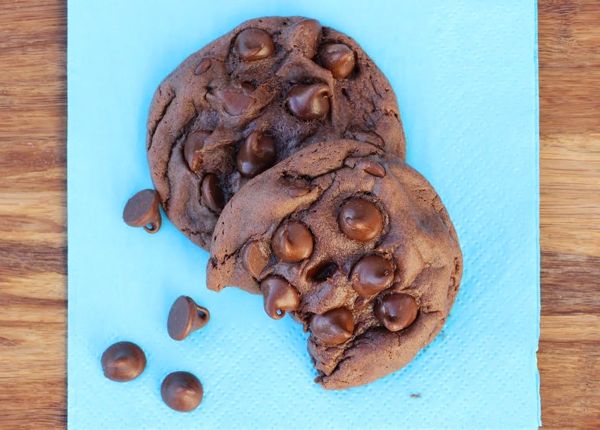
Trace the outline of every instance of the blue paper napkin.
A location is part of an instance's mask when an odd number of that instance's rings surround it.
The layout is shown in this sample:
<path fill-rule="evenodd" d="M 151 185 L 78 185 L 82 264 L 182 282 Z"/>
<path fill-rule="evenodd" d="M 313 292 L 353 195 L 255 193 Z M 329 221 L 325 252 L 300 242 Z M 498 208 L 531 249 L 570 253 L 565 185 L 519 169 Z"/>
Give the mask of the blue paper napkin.
<path fill-rule="evenodd" d="M 532 0 L 483 1 L 477 0 L 368 1 L 308 1 L 289 3 L 268 0 L 204 2 L 192 1 L 100 1 L 70 0 L 68 18 L 68 164 L 69 274 L 68 419 L 70 429 L 449 429 L 533 429 L 540 423 L 536 353 L 539 331 L 538 138 L 536 3 Z M 288 318 L 272 321 L 263 312 L 261 299 L 231 288 L 219 294 L 205 290 L 206 252 L 194 246 L 167 221 L 156 236 L 126 226 L 121 219 L 122 206 L 133 193 L 151 185 L 145 154 L 145 120 L 152 95 L 160 80 L 190 54 L 244 20 L 265 15 L 305 15 L 353 36 L 387 75 L 398 97 L 408 141 L 408 160 L 432 182 L 445 202 L 457 229 L 464 254 L 464 278 L 457 301 L 443 331 L 407 368 L 372 384 L 342 392 L 325 391 L 311 381 L 315 375 L 306 348 L 306 335 Z M 117 340 L 132 340 L 143 347 L 148 356 L 148 368 L 137 380 L 118 384 L 103 378 L 99 360 L 104 349 Z M 206 398 L 197 410 L 188 414 L 173 412 L 162 403 L 159 390 L 162 377 L 174 370 L 190 370 L 203 381 Z M 182 343 L 170 340 L 165 327 L 169 305 L 180 294 L 188 294 L 212 311 L 212 322 Z"/>

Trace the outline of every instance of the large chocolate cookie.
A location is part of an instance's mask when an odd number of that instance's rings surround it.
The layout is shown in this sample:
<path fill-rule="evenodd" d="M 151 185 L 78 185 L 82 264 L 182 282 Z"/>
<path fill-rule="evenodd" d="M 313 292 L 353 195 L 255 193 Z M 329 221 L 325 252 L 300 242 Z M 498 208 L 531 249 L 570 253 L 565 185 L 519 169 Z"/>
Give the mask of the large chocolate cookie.
<path fill-rule="evenodd" d="M 198 245 L 207 248 L 220 211 L 233 194 L 248 180 L 311 142 L 348 138 L 370 142 L 404 158 L 404 138 L 396 99 L 388 81 L 353 39 L 330 28 L 322 27 L 317 21 L 298 17 L 272 17 L 247 21 L 188 58 L 160 84 L 153 99 L 148 120 L 147 150 L 152 177 L 168 217 L 185 234 Z"/>
<path fill-rule="evenodd" d="M 233 284 L 250 292 L 263 294 L 265 311 L 276 320 L 289 312 L 310 331 L 309 349 L 320 375 L 317 380 L 326 388 L 339 389 L 367 383 L 403 367 L 437 334 L 446 320 L 459 286 L 462 272 L 462 257 L 455 230 L 437 193 L 423 177 L 397 157 L 385 153 L 376 146 L 354 141 L 341 140 L 310 145 L 249 182 L 233 198 L 224 209 L 214 233 L 208 270 L 208 287 L 216 291 Z"/>

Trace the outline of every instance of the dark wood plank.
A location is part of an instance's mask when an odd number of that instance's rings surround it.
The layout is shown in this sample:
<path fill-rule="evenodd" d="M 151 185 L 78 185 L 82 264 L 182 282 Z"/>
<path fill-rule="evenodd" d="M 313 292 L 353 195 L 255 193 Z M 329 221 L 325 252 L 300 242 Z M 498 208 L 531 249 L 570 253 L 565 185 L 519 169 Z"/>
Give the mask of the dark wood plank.
<path fill-rule="evenodd" d="M 541 193 L 542 301 L 541 339 L 538 356 L 541 378 L 542 418 L 545 429 L 600 429 L 600 255 L 600 2 L 593 0 L 539 0 L 540 127 L 541 139 L 540 164 Z"/>
<path fill-rule="evenodd" d="M 66 420 L 66 341 L 66 215 L 65 174 L 66 156 L 66 4 L 60 0 L 0 0 L 0 233 L 0 428 L 15 429 L 64 428 Z M 539 0 L 539 26 L 541 161 L 542 319 L 539 357 L 544 428 L 599 429 L 600 425 L 600 270 L 600 59 L 600 2 L 593 0 Z"/>
<path fill-rule="evenodd" d="M 545 252 L 542 256 L 542 272 L 541 277 L 543 288 L 542 312 L 544 316 L 554 316 L 584 314 L 600 317 L 600 257 Z M 600 333 L 597 338 L 600 343 Z M 597 373 L 600 375 L 600 368 Z"/>
<path fill-rule="evenodd" d="M 66 428 L 66 189 L 66 4 L 62 0 L 24 1 L 0 0 L 0 333 L 0 429 L 49 429 Z"/>

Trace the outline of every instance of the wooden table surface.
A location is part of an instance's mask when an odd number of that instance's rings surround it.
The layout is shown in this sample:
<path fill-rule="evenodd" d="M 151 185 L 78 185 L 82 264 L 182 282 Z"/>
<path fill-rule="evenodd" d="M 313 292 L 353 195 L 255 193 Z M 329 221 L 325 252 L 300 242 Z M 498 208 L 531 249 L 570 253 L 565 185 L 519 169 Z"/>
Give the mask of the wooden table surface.
<path fill-rule="evenodd" d="M 58 0 L 0 0 L 0 429 L 45 429 L 64 428 L 66 423 L 66 13 L 66 2 Z M 540 77 L 542 304 L 541 337 L 538 357 L 541 376 L 542 414 L 545 429 L 600 429 L 600 0 L 539 0 L 539 53 Z"/>

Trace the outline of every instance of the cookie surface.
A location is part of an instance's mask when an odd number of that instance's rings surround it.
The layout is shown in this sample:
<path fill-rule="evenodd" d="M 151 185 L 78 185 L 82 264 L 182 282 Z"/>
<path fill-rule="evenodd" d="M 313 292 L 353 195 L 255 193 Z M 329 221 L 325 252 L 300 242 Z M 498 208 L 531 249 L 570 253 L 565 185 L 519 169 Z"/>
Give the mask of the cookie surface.
<path fill-rule="evenodd" d="M 309 350 L 319 374 L 317 381 L 326 388 L 339 389 L 367 383 L 401 368 L 434 338 L 444 324 L 458 290 L 462 273 L 462 257 L 455 230 L 437 193 L 423 177 L 400 159 L 385 153 L 377 146 L 355 141 L 341 140 L 310 145 L 249 182 L 226 206 L 214 234 L 207 274 L 209 289 L 219 290 L 227 286 L 236 286 L 253 293 L 262 293 L 266 312 L 276 320 L 288 312 L 310 332 Z"/>
<path fill-rule="evenodd" d="M 354 40 L 313 20 L 300 17 L 270 17 L 247 21 L 188 58 L 161 83 L 154 96 L 149 113 L 147 139 L 148 159 L 153 181 L 168 217 L 187 236 L 198 245 L 208 248 L 213 230 L 222 207 L 248 180 L 312 142 L 346 138 L 370 142 L 403 158 L 405 153 L 403 132 L 396 98 L 386 78 Z"/>

